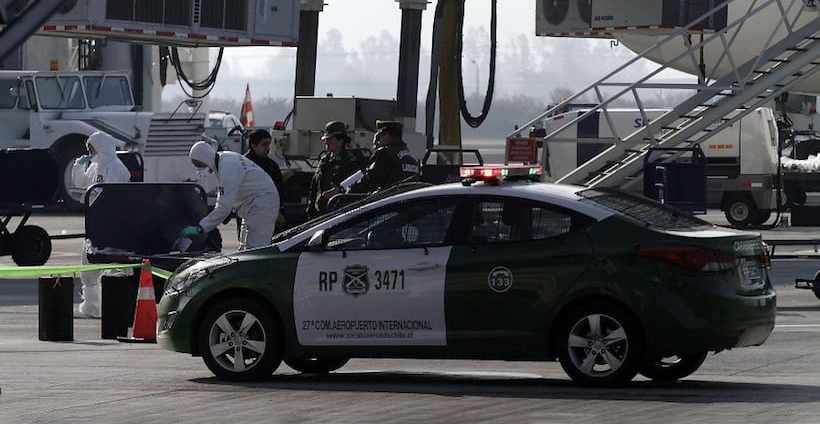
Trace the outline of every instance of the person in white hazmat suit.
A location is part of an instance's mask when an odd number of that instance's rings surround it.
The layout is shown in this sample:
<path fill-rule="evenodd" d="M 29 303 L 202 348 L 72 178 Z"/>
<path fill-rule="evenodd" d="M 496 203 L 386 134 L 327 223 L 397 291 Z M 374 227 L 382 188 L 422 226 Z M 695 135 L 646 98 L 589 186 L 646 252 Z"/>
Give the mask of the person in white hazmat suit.
<path fill-rule="evenodd" d="M 186 226 L 181 233 L 181 237 L 191 237 L 214 230 L 235 208 L 237 216 L 243 219 L 240 234 L 239 251 L 269 245 L 272 237 L 279 212 L 280 199 L 276 187 L 268 174 L 249 159 L 235 152 L 225 151 L 218 152 L 208 143 L 201 141 L 192 146 L 189 156 L 193 165 L 199 169 L 215 173 L 218 181 L 218 195 L 215 208 L 195 226 Z"/>
<path fill-rule="evenodd" d="M 89 136 L 86 143 L 89 155 L 82 156 L 75 161 L 72 171 L 72 178 L 75 186 L 86 188 L 97 183 L 118 183 L 129 182 L 131 175 L 127 168 L 117 157 L 115 139 L 107 133 L 96 131 Z M 74 310 L 74 317 L 95 318 L 101 318 L 101 287 L 100 283 L 101 271 L 81 272 L 82 290 L 82 301 Z M 90 241 L 86 239 L 84 245 L 82 257 L 82 264 L 89 264 L 88 253 L 91 248 Z M 85 194 L 92 197 L 88 201 L 92 203 L 97 194 L 92 192 Z"/>

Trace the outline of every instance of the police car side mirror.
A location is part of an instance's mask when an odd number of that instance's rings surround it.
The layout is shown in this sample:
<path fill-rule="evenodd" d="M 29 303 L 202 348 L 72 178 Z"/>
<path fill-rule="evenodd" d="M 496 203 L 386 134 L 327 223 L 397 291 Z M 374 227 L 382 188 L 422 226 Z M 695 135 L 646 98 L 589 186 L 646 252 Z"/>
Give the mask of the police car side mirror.
<path fill-rule="evenodd" d="M 308 243 L 308 247 L 312 250 L 320 250 L 323 246 L 324 230 L 317 230 L 311 237 Z"/>

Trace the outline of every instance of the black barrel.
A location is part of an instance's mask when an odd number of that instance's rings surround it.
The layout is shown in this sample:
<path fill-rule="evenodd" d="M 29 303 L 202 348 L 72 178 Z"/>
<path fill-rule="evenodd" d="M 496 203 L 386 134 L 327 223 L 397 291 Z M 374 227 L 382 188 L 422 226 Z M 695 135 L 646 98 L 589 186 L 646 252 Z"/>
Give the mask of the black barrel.
<path fill-rule="evenodd" d="M 73 297 L 74 279 L 70 277 L 41 277 L 38 284 L 39 296 L 39 339 L 45 341 L 73 341 Z"/>
<path fill-rule="evenodd" d="M 138 272 L 136 272 L 132 276 L 102 276 L 102 301 L 101 334 L 101 339 L 114 339 L 128 336 L 128 328 L 132 325 L 139 278 Z"/>

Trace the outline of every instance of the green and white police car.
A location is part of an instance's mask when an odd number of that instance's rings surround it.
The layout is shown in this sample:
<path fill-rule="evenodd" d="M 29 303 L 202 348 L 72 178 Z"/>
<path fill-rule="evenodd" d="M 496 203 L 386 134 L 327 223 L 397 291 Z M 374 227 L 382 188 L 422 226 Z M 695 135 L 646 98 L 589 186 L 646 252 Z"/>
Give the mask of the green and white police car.
<path fill-rule="evenodd" d="M 283 362 L 302 373 L 325 373 L 339 369 L 351 358 L 416 358 L 539 361 L 558 360 L 570 378 L 583 385 L 604 386 L 627 384 L 638 372 L 651 379 L 676 380 L 696 372 L 709 352 L 762 344 L 774 328 L 776 295 L 768 278 L 768 255 L 758 234 L 720 228 L 647 199 L 613 190 L 522 181 L 504 181 L 504 176 L 536 173 L 536 169 L 477 167 L 462 169 L 467 182 L 433 186 L 419 184 L 398 186 L 277 235 L 270 247 L 192 261 L 178 268 L 168 280 L 159 306 L 158 341 L 164 348 L 201 357 L 215 376 L 236 381 L 269 377 Z"/>

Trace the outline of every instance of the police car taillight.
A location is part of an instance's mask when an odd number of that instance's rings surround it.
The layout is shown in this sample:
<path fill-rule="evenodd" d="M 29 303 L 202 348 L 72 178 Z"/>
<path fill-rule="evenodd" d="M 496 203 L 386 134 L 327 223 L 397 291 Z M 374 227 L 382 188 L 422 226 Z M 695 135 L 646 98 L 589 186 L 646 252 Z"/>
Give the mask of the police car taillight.
<path fill-rule="evenodd" d="M 465 182 L 477 181 L 492 182 L 496 182 L 500 180 L 521 179 L 535 179 L 541 175 L 541 165 L 491 165 L 489 166 L 469 166 L 460 168 L 460 177 Z"/>

